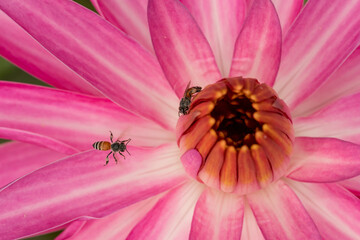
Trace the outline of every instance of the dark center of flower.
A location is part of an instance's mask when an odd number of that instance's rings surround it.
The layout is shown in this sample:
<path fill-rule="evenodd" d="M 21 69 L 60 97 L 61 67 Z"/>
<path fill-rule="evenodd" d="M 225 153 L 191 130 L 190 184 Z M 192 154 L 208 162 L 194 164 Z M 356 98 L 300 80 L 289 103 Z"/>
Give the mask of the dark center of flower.
<path fill-rule="evenodd" d="M 217 101 L 215 106 L 213 110 L 210 114 L 216 121 L 212 128 L 216 131 L 221 139 L 226 139 L 227 145 L 231 145 L 238 148 L 244 145 L 250 146 L 256 142 L 254 137 L 255 131 L 261 129 L 261 124 L 252 117 L 255 110 L 252 106 L 252 102 L 246 97 L 244 95 L 236 96 L 232 94 L 226 94 L 223 98 Z M 230 91 L 229 93 L 234 93 Z"/>
<path fill-rule="evenodd" d="M 252 192 L 269 184 L 283 175 L 288 165 L 294 138 L 292 123 L 288 107 L 277 95 L 273 89 L 265 84 L 261 84 L 255 79 L 236 77 L 223 79 L 214 84 L 208 85 L 192 99 L 188 115 L 182 116 L 177 126 L 179 134 L 178 141 L 182 154 L 194 149 L 200 153 L 202 161 L 198 169 L 196 179 L 211 187 L 217 188 L 227 192 L 242 194 Z"/>

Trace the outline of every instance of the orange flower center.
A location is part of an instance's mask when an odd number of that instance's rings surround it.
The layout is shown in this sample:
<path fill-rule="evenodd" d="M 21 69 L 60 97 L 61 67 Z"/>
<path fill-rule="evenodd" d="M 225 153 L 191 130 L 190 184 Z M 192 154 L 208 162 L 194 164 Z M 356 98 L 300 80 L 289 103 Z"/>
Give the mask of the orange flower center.
<path fill-rule="evenodd" d="M 261 84 L 255 79 L 236 77 L 223 79 L 214 84 L 208 85 L 192 99 L 188 114 L 180 117 L 177 127 L 178 135 L 178 143 L 184 158 L 188 152 L 196 150 L 201 158 L 201 162 L 190 171 L 196 172 L 195 179 L 211 187 L 227 192 L 242 194 L 253 192 L 282 177 L 288 166 L 294 138 L 293 128 L 289 110 L 285 103 L 280 99 L 272 88 L 265 84 Z"/>

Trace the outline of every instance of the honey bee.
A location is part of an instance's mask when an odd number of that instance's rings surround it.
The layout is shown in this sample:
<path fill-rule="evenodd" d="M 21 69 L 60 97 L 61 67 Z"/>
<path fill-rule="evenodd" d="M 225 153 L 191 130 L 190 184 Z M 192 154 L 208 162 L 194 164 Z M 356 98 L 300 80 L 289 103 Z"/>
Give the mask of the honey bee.
<path fill-rule="evenodd" d="M 131 155 L 128 151 L 126 147 L 127 147 L 127 145 L 131 140 L 130 138 L 126 140 L 120 141 L 118 138 L 114 143 L 113 140 L 113 135 L 111 131 L 110 132 L 110 139 L 111 143 L 107 141 L 100 141 L 93 143 L 93 148 L 97 150 L 107 151 L 110 150 L 112 151 L 107 155 L 106 160 L 105 166 L 108 164 L 109 160 L 109 156 L 112 152 L 116 163 L 117 165 L 118 161 L 118 160 L 115 154 L 116 153 L 118 153 L 125 158 L 125 156 L 121 153 L 125 151 L 130 155 Z"/>
<path fill-rule="evenodd" d="M 198 86 L 193 87 L 189 88 L 190 82 L 189 82 L 184 93 L 184 95 L 180 102 L 179 110 L 178 115 L 180 118 L 181 114 L 184 115 L 188 114 L 189 109 L 192 99 L 193 95 L 201 91 L 202 88 Z"/>

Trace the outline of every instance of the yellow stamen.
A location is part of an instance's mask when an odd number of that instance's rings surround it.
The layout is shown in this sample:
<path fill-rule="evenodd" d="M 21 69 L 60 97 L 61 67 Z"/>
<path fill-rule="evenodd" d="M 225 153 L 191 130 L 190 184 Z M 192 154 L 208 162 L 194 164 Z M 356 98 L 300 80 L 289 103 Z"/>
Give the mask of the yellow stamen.
<path fill-rule="evenodd" d="M 278 131 L 273 127 L 272 127 L 268 124 L 264 124 L 263 127 L 263 131 L 269 136 L 276 142 L 278 146 L 280 146 L 285 153 L 285 154 L 289 156 L 291 154 L 292 150 L 293 143 L 292 142 L 287 135 L 280 131 Z"/>
<path fill-rule="evenodd" d="M 206 159 L 210 151 L 213 147 L 217 140 L 217 135 L 215 130 L 211 129 L 199 142 L 196 146 L 196 147 L 202 156 L 203 159 Z"/>
<path fill-rule="evenodd" d="M 228 146 L 225 156 L 225 160 L 221 170 L 221 189 L 225 192 L 233 192 L 236 186 L 237 182 L 237 153 L 234 147 L 230 146 L 229 148 Z"/>
<path fill-rule="evenodd" d="M 269 161 L 268 160 L 266 154 L 261 146 L 255 144 L 251 146 L 251 153 L 252 157 L 254 160 L 256 171 L 256 176 L 258 181 L 261 186 L 265 186 L 270 182 L 272 181 L 272 172 Z"/>
<path fill-rule="evenodd" d="M 219 178 L 222 165 L 223 165 L 224 159 L 224 153 L 226 148 L 226 144 L 224 140 L 220 140 L 222 141 L 217 142 L 209 154 L 203 167 L 200 171 L 198 177 L 205 183 L 209 186 L 216 188 L 219 188 L 220 186 Z"/>

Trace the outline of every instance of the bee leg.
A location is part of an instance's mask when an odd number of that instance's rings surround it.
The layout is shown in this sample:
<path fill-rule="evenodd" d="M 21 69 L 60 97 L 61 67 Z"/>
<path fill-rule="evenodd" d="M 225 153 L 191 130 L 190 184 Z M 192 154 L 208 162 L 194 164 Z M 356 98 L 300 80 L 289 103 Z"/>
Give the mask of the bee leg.
<path fill-rule="evenodd" d="M 110 138 L 112 144 L 113 142 L 113 135 L 111 131 L 109 131 L 110 133 Z"/>
<path fill-rule="evenodd" d="M 120 152 L 119 153 L 122 157 L 123 155 L 124 160 L 125 158 L 125 156 Z"/>
<path fill-rule="evenodd" d="M 118 160 L 114 152 L 113 155 L 113 156 L 117 165 L 118 161 Z"/>
<path fill-rule="evenodd" d="M 113 152 L 111 152 L 107 155 L 106 160 L 106 162 L 104 166 L 106 166 L 109 162 L 109 155 Z"/>

